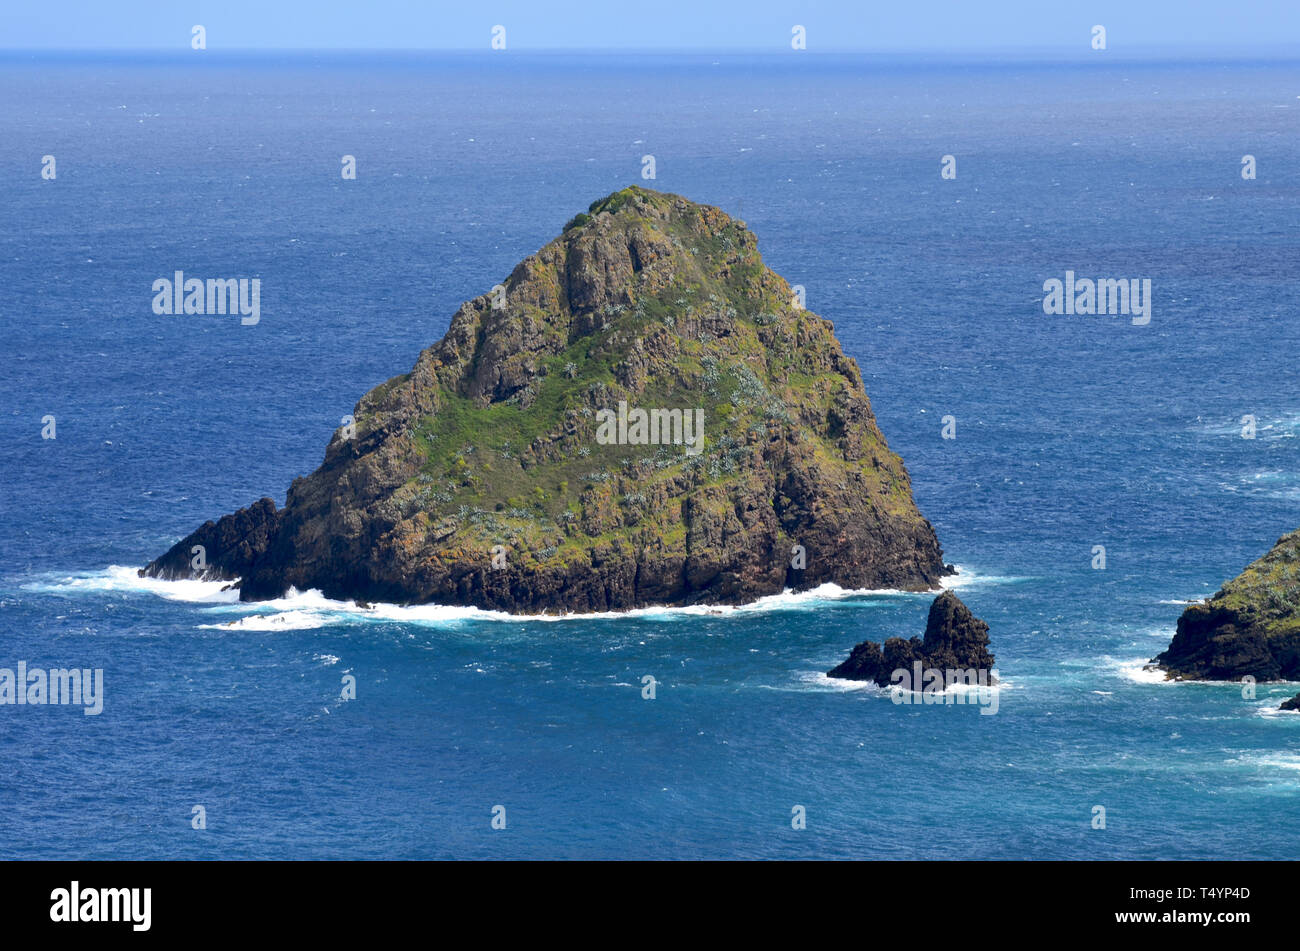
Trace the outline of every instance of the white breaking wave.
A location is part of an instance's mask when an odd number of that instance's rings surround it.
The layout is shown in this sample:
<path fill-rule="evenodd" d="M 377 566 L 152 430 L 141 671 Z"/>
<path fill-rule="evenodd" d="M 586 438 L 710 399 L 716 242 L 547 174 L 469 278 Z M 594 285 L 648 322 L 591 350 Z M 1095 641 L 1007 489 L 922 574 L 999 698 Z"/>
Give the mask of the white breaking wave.
<path fill-rule="evenodd" d="M 29 583 L 22 586 L 24 590 L 54 593 L 81 592 L 146 592 L 169 600 L 199 603 L 238 603 L 238 589 L 222 590 L 233 583 L 225 581 L 169 580 L 138 576 L 138 569 L 124 566 L 110 566 L 102 571 L 81 573 L 56 580 Z"/>
<path fill-rule="evenodd" d="M 1300 770 L 1300 755 L 1280 753 L 1276 754 L 1257 754 L 1244 757 L 1244 761 L 1256 766 L 1295 771 Z"/>
<path fill-rule="evenodd" d="M 1274 717 L 1289 718 L 1295 717 L 1300 719 L 1300 711 L 1282 710 L 1280 707 L 1283 697 L 1275 697 L 1259 704 L 1255 710 L 1255 715 L 1263 717 L 1270 718 Z"/>
<path fill-rule="evenodd" d="M 822 672 L 807 672 L 798 674 L 798 679 L 806 686 L 825 691 L 842 692 L 869 690 L 884 694 L 885 690 L 877 686 L 873 681 L 833 678 Z"/>
<path fill-rule="evenodd" d="M 384 603 L 362 606 L 355 602 L 328 599 L 317 588 L 302 592 L 292 587 L 283 597 L 257 602 L 239 602 L 238 582 L 159 579 L 139 576 L 136 567 L 112 566 L 106 569 L 23 586 L 28 590 L 58 593 L 81 592 L 135 592 L 155 595 L 173 601 L 207 605 L 217 612 L 238 612 L 243 616 L 226 622 L 201 625 L 209 629 L 252 630 L 302 630 L 362 620 L 438 625 L 466 621 L 547 622 L 637 618 L 738 617 L 777 611 L 806 610 L 828 603 L 852 601 L 875 597 L 931 597 L 933 592 L 911 592 L 898 589 L 847 589 L 831 582 L 800 592 L 788 590 L 741 605 L 656 606 L 629 610 L 586 613 L 517 614 L 474 607 L 431 604 L 403 605 Z M 957 574 L 941 580 L 943 589 L 982 584 L 1011 583 L 1025 579 L 1002 576 L 983 576 L 957 565 Z"/>
<path fill-rule="evenodd" d="M 1032 579 L 1026 577 L 994 575 L 984 575 L 959 565 L 953 565 L 957 570 L 956 574 L 945 577 L 939 582 L 942 589 L 954 589 L 987 584 L 1011 584 L 1024 582 Z"/>
<path fill-rule="evenodd" d="M 205 629 L 259 631 L 290 630 L 304 630 L 318 628 L 331 623 L 331 619 L 324 615 L 308 611 L 289 611 L 273 614 L 256 613 L 219 624 L 203 624 L 198 627 Z"/>
<path fill-rule="evenodd" d="M 997 692 L 1013 689 L 1013 684 L 1000 678 L 997 683 L 981 685 L 962 682 L 946 684 L 942 690 L 929 691 L 924 689 L 907 689 L 897 685 L 892 685 L 879 689 L 887 695 L 891 695 L 897 690 L 900 694 L 907 694 L 917 697 L 921 697 L 931 692 L 937 695 L 961 695 L 972 694 L 979 695 L 980 691 Z"/>
<path fill-rule="evenodd" d="M 1115 670 L 1123 677 L 1135 683 L 1146 684 L 1174 684 L 1180 682 L 1167 680 L 1164 671 L 1150 665 L 1150 659 L 1116 661 L 1110 657 L 1102 659 L 1108 662 L 1107 666 Z"/>

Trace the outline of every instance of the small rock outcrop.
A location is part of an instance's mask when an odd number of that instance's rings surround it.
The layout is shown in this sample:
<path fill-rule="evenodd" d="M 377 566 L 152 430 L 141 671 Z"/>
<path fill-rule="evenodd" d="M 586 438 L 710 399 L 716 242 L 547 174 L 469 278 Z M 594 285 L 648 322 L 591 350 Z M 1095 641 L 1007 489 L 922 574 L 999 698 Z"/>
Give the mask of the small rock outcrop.
<path fill-rule="evenodd" d="M 988 624 L 976 617 L 951 590 L 939 594 L 931 605 L 923 638 L 889 638 L 881 645 L 868 641 L 854 647 L 848 659 L 827 673 L 830 677 L 845 679 L 873 681 L 879 686 L 890 686 L 893 671 L 900 670 L 911 671 L 918 660 L 924 669 L 989 671 L 990 683 L 995 660 L 989 649 Z"/>
<path fill-rule="evenodd" d="M 1296 696 L 1288 700 L 1282 702 L 1279 709 L 1285 711 L 1293 711 L 1300 712 L 1300 694 L 1297 694 Z"/>
<path fill-rule="evenodd" d="M 1179 618 L 1176 634 L 1167 649 L 1153 660 L 1172 680 L 1239 680 L 1248 675 L 1259 681 L 1300 680 L 1300 530 L 1282 536 L 1270 551 L 1252 563 L 1206 602 L 1189 606 Z"/>

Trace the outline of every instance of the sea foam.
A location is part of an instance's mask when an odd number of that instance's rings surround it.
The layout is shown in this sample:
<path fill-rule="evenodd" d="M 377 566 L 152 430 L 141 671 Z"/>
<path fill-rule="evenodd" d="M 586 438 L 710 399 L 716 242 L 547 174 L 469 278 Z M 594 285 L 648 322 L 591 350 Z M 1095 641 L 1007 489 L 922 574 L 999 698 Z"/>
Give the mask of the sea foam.
<path fill-rule="evenodd" d="M 408 605 L 381 603 L 366 605 L 326 598 L 318 589 L 299 591 L 294 587 L 281 597 L 257 602 L 239 602 L 238 581 L 167 580 L 140 576 L 137 568 L 113 565 L 101 571 L 57 577 L 24 585 L 24 589 L 60 594 L 114 592 L 151 594 L 172 601 L 206 605 L 218 613 L 237 612 L 242 616 L 228 621 L 200 625 L 204 628 L 253 631 L 302 630 L 365 620 L 434 625 L 472 621 L 543 622 L 625 619 L 683 619 L 697 617 L 742 617 L 771 612 L 815 610 L 829 603 L 875 607 L 875 603 L 865 599 L 887 597 L 929 598 L 934 592 L 911 592 L 898 589 L 851 589 L 829 582 L 805 591 L 786 590 L 742 605 L 653 606 L 617 612 L 518 614 L 469 606 L 428 604 Z M 957 565 L 957 573 L 941 580 L 942 588 L 1018 582 L 1025 579 L 1007 576 L 983 576 Z"/>

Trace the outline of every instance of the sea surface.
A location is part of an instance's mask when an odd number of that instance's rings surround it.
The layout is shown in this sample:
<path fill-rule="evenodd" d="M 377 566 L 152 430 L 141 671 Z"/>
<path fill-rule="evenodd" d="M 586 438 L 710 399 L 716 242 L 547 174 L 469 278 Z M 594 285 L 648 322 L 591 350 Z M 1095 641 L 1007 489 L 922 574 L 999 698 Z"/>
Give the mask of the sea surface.
<path fill-rule="evenodd" d="M 72 707 L 0 706 L 0 858 L 1294 858 L 1300 848 L 1300 717 L 1275 711 L 1300 685 L 1162 684 L 1141 666 L 1166 646 L 1185 603 L 1208 595 L 1300 522 L 1300 178 L 1300 62 L 1098 58 L 965 61 L 862 56 L 522 54 L 0 55 L 0 666 L 103 668 L 104 712 L 91 717 Z M 715 205 L 748 221 L 767 263 L 805 293 L 859 363 L 882 430 L 910 468 L 916 503 L 935 526 L 962 598 L 988 624 L 1003 683 L 995 716 L 968 705 L 898 706 L 885 691 L 824 677 L 860 640 L 921 634 L 931 595 L 823 590 L 727 611 L 647 610 L 624 616 L 529 619 L 452 608 L 342 605 L 308 592 L 267 604 L 240 604 L 218 584 L 141 581 L 133 571 L 203 522 L 285 489 L 319 464 L 332 432 L 366 390 L 408 369 L 464 300 L 487 291 L 595 199 L 635 182 Z M 179 270 L 198 277 L 260 277 L 262 320 L 153 314 L 151 282 Z M 1066 274 L 1152 280 L 1152 320 L 1043 314 L 1043 281 Z M 341 179 L 341 156 L 356 156 L 357 180 Z M 957 179 L 940 178 L 942 156 L 956 156 Z M 356 699 L 339 699 L 344 676 L 355 677 Z M 42 156 L 55 156 L 56 179 L 41 178 Z M 1259 177 L 1240 177 L 1248 153 Z"/>

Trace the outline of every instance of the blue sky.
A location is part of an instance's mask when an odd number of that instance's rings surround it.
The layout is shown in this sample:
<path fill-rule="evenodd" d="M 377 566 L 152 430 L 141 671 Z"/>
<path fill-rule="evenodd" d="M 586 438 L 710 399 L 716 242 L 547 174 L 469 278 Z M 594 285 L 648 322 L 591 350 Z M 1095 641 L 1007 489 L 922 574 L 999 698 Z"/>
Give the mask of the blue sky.
<path fill-rule="evenodd" d="M 507 50 L 632 48 L 724 50 L 789 49 L 792 25 L 806 26 L 809 50 L 961 50 L 974 52 L 1013 48 L 1087 48 L 1092 25 L 1104 24 L 1112 52 L 1152 47 L 1222 50 L 1300 48 L 1300 0 L 909 0 L 807 0 L 798 3 L 769 0 L 534 0 L 530 2 L 407 0 L 215 0 L 1 0 L 0 5 L 0 49 L 188 49 L 191 25 L 206 27 L 209 50 L 263 48 L 361 48 L 488 49 L 493 25 L 506 26 Z"/>

